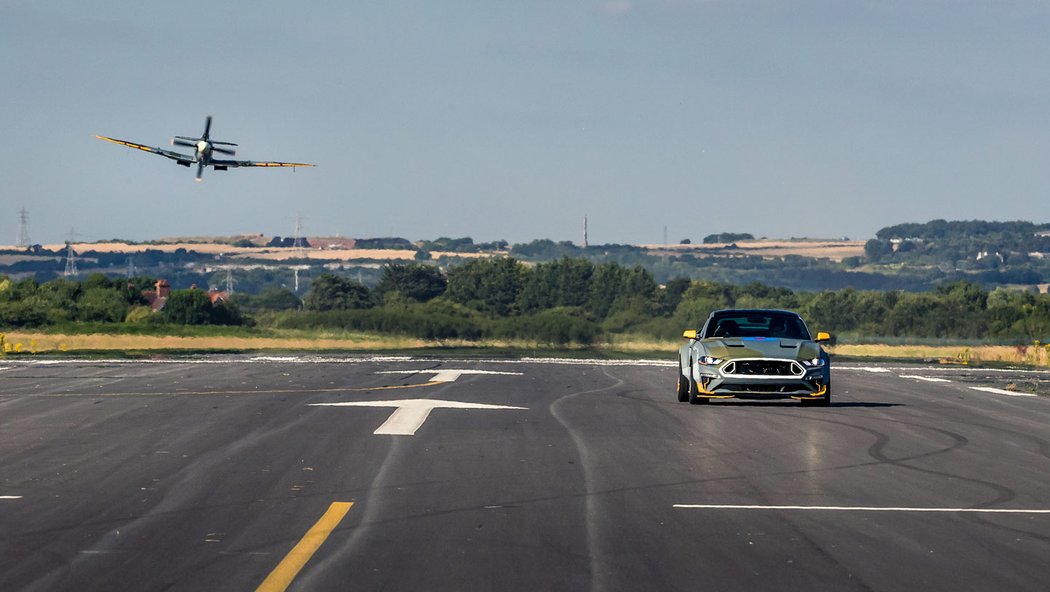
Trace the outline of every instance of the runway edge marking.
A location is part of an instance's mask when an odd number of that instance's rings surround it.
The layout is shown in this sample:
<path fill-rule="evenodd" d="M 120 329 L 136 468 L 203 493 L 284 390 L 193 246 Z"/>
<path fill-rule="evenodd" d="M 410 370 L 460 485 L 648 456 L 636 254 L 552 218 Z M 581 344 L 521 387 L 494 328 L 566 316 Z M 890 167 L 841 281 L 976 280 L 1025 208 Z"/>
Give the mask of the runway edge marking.
<path fill-rule="evenodd" d="M 921 381 L 939 383 L 950 383 L 951 381 L 947 379 L 934 377 L 930 377 L 917 375 L 899 375 L 899 378 L 920 380 Z"/>
<path fill-rule="evenodd" d="M 977 508 L 948 508 L 853 506 L 812 506 L 790 505 L 746 505 L 724 504 L 674 504 L 672 508 L 683 509 L 733 510 L 768 510 L 791 511 L 844 511 L 867 512 L 907 512 L 930 513 L 990 513 L 1013 514 L 1050 514 L 1050 509 Z"/>
<path fill-rule="evenodd" d="M 1039 395 L 1033 393 L 1029 393 L 1012 391 L 990 387 L 968 387 L 972 390 L 1009 396 L 1024 397 L 1035 397 Z"/>

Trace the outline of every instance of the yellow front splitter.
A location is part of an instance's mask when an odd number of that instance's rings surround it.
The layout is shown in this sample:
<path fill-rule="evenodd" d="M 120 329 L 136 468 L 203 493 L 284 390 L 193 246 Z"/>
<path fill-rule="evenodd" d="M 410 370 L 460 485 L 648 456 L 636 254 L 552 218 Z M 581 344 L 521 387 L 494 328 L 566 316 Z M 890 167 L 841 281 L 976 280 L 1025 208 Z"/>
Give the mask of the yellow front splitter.
<path fill-rule="evenodd" d="M 698 384 L 697 387 L 699 397 L 707 399 L 728 399 L 737 398 L 737 395 L 718 395 L 711 391 L 707 391 L 704 387 Z M 795 395 L 790 397 L 791 399 L 800 400 L 813 400 L 822 398 L 827 392 L 827 385 L 822 385 L 820 390 L 810 395 Z"/>
<path fill-rule="evenodd" d="M 823 397 L 827 392 L 827 385 L 822 385 L 819 391 L 811 395 L 805 396 L 793 396 L 790 398 L 797 400 L 811 400 L 823 398 Z"/>

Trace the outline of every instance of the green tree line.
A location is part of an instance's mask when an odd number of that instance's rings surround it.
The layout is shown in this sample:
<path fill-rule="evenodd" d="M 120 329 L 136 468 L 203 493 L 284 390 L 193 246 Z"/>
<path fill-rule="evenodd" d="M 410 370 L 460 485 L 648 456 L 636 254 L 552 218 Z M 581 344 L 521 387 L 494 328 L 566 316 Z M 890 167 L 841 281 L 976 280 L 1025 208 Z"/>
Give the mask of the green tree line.
<path fill-rule="evenodd" d="M 143 293 L 154 286 L 151 278 L 109 279 L 98 273 L 78 282 L 62 279 L 39 283 L 32 279 L 16 280 L 0 276 L 0 329 L 45 327 L 67 323 L 163 323 L 181 325 L 251 325 L 304 329 L 343 329 L 389 333 L 434 339 L 521 339 L 554 344 L 598 342 L 619 334 L 672 340 L 685 329 L 698 327 L 711 311 L 724 308 L 779 308 L 799 311 L 814 330 L 828 331 L 852 340 L 894 337 L 1008 341 L 1050 340 L 1050 296 L 1029 290 L 984 288 L 979 284 L 961 281 L 941 284 L 934 290 L 918 292 L 843 289 L 807 292 L 755 283 L 743 285 L 678 278 L 659 285 L 645 268 L 569 257 L 533 265 L 509 257 L 475 259 L 444 270 L 429 263 L 388 264 L 382 268 L 379 281 L 371 287 L 332 272 L 313 277 L 310 289 L 302 300 L 289 290 L 270 286 L 253 295 L 238 294 L 228 302 L 214 302 L 199 289 L 173 290 L 161 312 L 152 312 Z"/>
<path fill-rule="evenodd" d="M 530 266 L 511 258 L 475 260 L 449 269 L 447 274 L 428 264 L 386 265 L 379 284 L 373 289 L 330 273 L 317 277 L 300 313 L 283 313 L 276 322 L 287 327 L 339 327 L 397 333 L 427 338 L 526 338 L 560 343 L 575 342 L 588 343 L 617 334 L 636 334 L 656 338 L 672 338 L 687 328 L 696 328 L 711 311 L 724 308 L 779 308 L 799 311 L 815 330 L 823 330 L 857 339 L 895 337 L 1010 341 L 1047 340 L 1050 336 L 1050 296 L 1032 291 L 1000 288 L 990 291 L 975 283 L 959 281 L 942 284 L 932 291 L 918 292 L 843 289 L 809 292 L 773 287 L 760 283 L 742 285 L 678 278 L 659 286 L 645 269 L 570 257 Z"/>

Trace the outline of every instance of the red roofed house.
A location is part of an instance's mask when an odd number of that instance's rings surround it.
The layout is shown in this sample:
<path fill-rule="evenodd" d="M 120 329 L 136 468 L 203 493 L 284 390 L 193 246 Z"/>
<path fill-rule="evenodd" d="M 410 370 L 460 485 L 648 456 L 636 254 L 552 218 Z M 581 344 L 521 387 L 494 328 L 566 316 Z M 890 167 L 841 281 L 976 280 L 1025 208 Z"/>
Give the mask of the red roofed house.
<path fill-rule="evenodd" d="M 170 285 L 167 280 L 162 279 L 157 281 L 155 290 L 144 290 L 140 293 L 147 301 L 150 308 L 155 312 L 159 311 L 163 308 L 170 293 Z"/>

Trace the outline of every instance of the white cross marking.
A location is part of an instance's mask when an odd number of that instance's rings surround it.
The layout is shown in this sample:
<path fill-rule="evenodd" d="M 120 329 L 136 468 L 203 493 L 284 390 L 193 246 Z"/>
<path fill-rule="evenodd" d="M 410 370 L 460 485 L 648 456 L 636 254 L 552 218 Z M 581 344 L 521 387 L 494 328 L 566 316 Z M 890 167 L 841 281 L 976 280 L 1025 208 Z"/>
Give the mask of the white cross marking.
<path fill-rule="evenodd" d="M 519 376 L 523 374 L 519 372 L 511 372 L 491 371 L 464 369 L 427 369 L 423 370 L 407 370 L 385 371 L 376 372 L 379 374 L 434 374 L 430 382 L 454 382 L 462 375 L 508 375 Z"/>
<path fill-rule="evenodd" d="M 436 408 L 505 410 L 525 410 L 529 408 L 519 407 L 424 399 L 410 400 L 347 402 L 313 404 L 309 406 L 378 407 L 396 408 L 393 414 L 379 427 L 373 433 L 377 435 L 414 435 L 428 417 L 431 411 Z"/>

